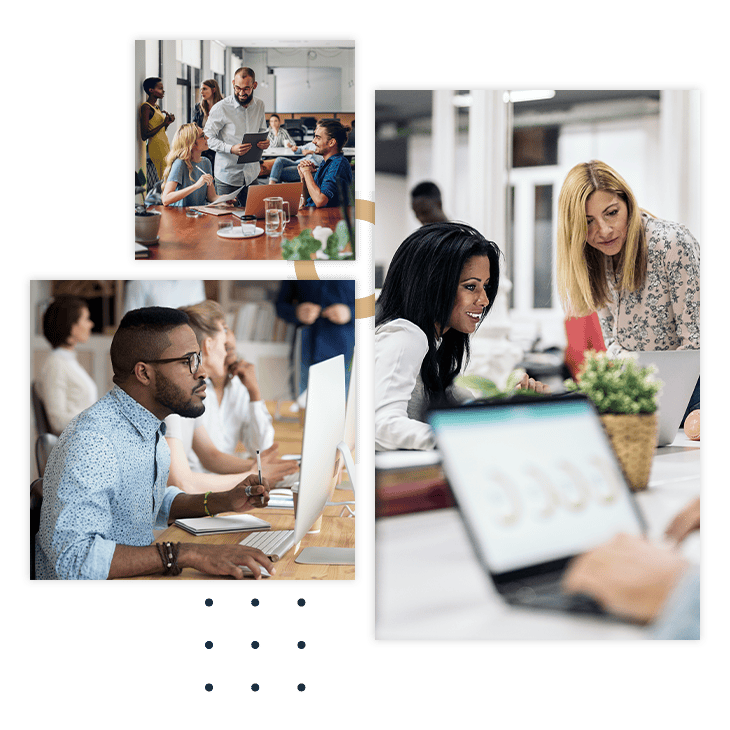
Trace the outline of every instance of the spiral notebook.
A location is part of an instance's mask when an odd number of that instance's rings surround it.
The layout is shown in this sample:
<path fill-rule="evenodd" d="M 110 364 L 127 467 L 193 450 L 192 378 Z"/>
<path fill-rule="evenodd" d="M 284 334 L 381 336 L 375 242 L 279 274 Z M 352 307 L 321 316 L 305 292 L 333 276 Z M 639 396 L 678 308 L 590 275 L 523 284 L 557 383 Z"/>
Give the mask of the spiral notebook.
<path fill-rule="evenodd" d="M 217 516 L 179 519 L 175 521 L 175 525 L 195 535 L 221 534 L 226 533 L 268 530 L 272 527 L 269 523 L 259 518 L 250 515 L 237 514 Z"/>

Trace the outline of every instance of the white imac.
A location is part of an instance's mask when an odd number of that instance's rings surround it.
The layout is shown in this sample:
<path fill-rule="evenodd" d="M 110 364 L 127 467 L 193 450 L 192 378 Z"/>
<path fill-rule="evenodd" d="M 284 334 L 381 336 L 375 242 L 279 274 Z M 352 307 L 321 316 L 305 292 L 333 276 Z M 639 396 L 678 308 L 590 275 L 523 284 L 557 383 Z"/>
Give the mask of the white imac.
<path fill-rule="evenodd" d="M 353 353 L 352 365 L 347 396 L 344 434 L 343 439 L 344 446 L 349 450 L 349 457 L 354 464 L 353 454 L 356 450 L 357 399 L 356 363 L 354 351 Z M 340 465 L 340 474 L 344 465 L 347 465 L 348 480 L 342 481 L 337 484 L 337 489 L 355 491 L 355 477 L 352 465 L 347 463 L 348 455 L 347 451 L 343 451 L 344 458 Z M 348 511 L 354 515 L 354 510 L 349 509 L 349 505 Z M 351 504 L 348 502 L 344 502 L 340 504 L 347 505 Z"/>
<path fill-rule="evenodd" d="M 340 464 L 343 459 L 349 474 L 355 473 L 350 451 L 343 441 L 346 417 L 344 356 L 339 355 L 326 361 L 311 366 L 309 370 L 306 407 L 295 526 L 294 544 L 298 544 L 312 526 L 332 497 L 336 480 L 341 470 Z M 312 564 L 354 564 L 355 556 L 354 548 L 317 547 L 306 547 L 294 560 L 299 563 Z"/>

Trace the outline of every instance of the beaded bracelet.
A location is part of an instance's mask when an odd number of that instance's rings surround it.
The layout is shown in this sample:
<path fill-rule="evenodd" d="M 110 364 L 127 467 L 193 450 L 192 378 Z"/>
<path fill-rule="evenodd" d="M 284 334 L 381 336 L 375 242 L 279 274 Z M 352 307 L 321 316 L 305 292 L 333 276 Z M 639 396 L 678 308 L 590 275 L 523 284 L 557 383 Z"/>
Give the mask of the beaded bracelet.
<path fill-rule="evenodd" d="M 207 502 L 208 498 L 211 493 L 210 491 L 209 491 L 205 493 L 204 498 L 204 510 L 207 516 L 212 516 L 208 508 Z"/>
<path fill-rule="evenodd" d="M 177 576 L 183 571 L 178 565 L 178 559 L 180 543 L 163 542 L 165 543 L 155 543 L 163 563 L 165 570 L 164 575 Z"/>

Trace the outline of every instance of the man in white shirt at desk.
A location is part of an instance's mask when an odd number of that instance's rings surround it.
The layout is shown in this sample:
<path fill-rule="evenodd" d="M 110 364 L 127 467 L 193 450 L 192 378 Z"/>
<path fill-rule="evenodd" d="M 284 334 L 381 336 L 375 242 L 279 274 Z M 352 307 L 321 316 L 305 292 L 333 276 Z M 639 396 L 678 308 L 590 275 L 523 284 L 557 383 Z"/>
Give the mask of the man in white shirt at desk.
<path fill-rule="evenodd" d="M 236 71 L 233 81 L 233 94 L 225 98 L 212 107 L 204 130 L 210 150 L 216 151 L 214 175 L 216 192 L 220 195 L 229 194 L 244 185 L 236 200 L 245 207 L 248 186 L 256 181 L 260 171 L 260 162 L 238 164 L 238 157 L 249 151 L 252 145 L 242 143 L 243 136 L 248 133 L 268 132 L 263 101 L 254 98 L 254 91 L 257 86 L 254 71 L 247 67 L 241 67 Z M 268 139 L 258 143 L 258 148 L 265 149 L 269 147 Z"/>

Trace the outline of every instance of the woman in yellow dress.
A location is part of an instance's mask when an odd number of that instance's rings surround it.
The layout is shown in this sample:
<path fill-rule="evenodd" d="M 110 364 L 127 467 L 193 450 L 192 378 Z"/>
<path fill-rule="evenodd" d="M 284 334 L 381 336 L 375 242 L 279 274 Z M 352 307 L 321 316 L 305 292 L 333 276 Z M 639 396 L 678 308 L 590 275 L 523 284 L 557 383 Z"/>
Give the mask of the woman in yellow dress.
<path fill-rule="evenodd" d="M 164 87 L 161 79 L 157 77 L 150 77 L 143 82 L 143 87 L 148 99 L 140 106 L 140 127 L 142 139 L 147 142 L 147 153 L 149 158 L 154 166 L 158 180 L 162 180 L 164 169 L 165 159 L 171 148 L 166 133 L 167 128 L 174 122 L 175 117 L 159 108 L 158 103 L 164 96 Z M 148 183 L 158 182 L 149 180 Z"/>

